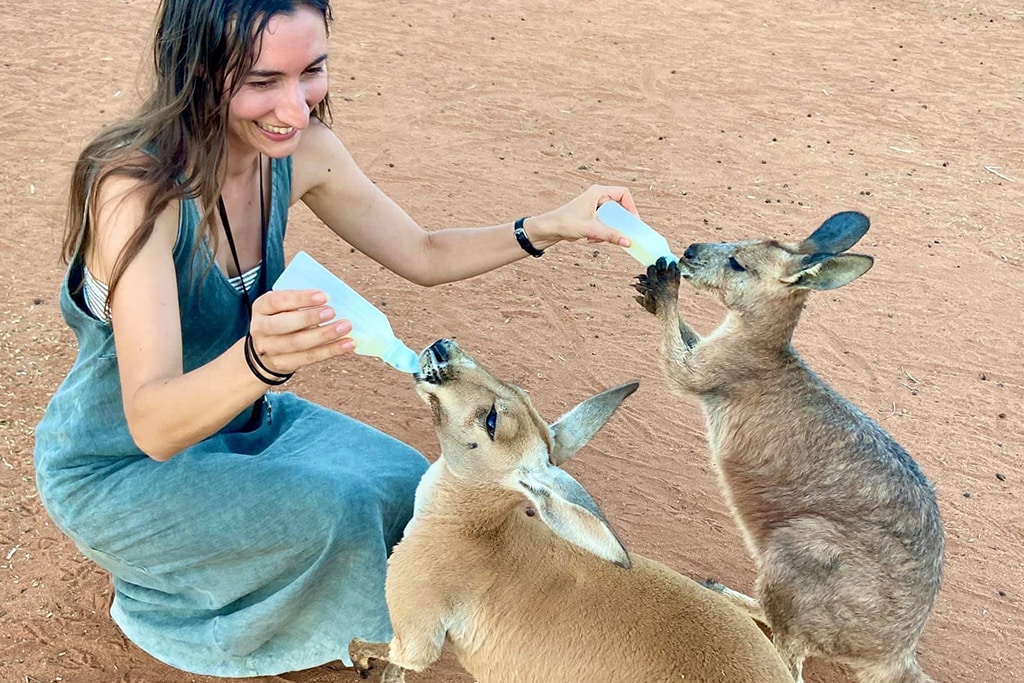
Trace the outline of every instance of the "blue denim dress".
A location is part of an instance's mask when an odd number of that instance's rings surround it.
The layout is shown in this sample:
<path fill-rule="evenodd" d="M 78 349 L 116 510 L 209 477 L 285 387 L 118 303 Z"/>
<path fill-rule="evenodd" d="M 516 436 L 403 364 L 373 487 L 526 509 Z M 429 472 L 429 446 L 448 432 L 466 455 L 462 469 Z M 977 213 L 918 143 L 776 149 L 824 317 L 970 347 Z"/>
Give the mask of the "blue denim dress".
<path fill-rule="evenodd" d="M 110 614 L 125 634 L 146 652 L 171 666 L 198 674 L 231 677 L 278 674 L 341 659 L 350 665 L 346 647 L 353 637 L 383 642 L 392 636 L 384 596 L 386 560 L 412 513 L 415 486 L 429 463 L 414 449 L 362 423 L 282 391 L 269 393 L 262 411 L 245 410 L 218 433 L 161 463 L 139 451 L 126 426 L 111 326 L 89 314 L 77 292 L 83 274 L 80 256 L 69 268 L 60 293 L 62 315 L 79 340 L 79 357 L 52 399 L 36 432 L 35 463 L 40 498 L 55 523 L 75 542 L 83 554 L 111 573 L 116 593 Z M 208 243 L 194 249 L 199 215 L 194 201 L 182 201 L 175 251 L 185 372 L 213 360 L 247 332 L 243 300 L 214 264 Z M 291 159 L 272 161 L 272 201 L 264 266 L 271 284 L 284 268 L 283 243 L 291 186 Z"/>

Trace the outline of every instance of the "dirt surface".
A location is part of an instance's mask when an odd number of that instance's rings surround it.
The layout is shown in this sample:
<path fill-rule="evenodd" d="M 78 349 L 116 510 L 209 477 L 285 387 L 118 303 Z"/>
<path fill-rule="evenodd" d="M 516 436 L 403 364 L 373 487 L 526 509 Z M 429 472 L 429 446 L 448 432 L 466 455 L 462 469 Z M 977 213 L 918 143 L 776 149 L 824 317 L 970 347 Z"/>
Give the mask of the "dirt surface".
<path fill-rule="evenodd" d="M 1024 223 L 1024 14 L 1018 1 L 905 0 L 882 4 L 800 0 L 669 3 L 637 0 L 443 2 L 357 0 L 337 4 L 331 58 L 335 127 L 370 176 L 426 227 L 494 223 L 558 206 L 595 181 L 629 185 L 644 218 L 681 250 L 691 242 L 760 236 L 803 237 L 834 211 L 856 209 L 869 214 L 873 227 L 857 249 L 876 258 L 874 270 L 847 288 L 812 298 L 793 342 L 812 367 L 901 440 L 936 484 L 947 536 L 945 583 L 920 645 L 920 661 L 937 680 L 1009 683 L 1024 678 L 1024 466 L 1024 288 L 1021 284 Z M 33 486 L 33 428 L 75 355 L 75 341 L 58 316 L 59 246 L 70 162 L 100 126 L 133 110 L 143 90 L 155 0 L 70 0 L 52 6 L 0 0 L 0 156 L 0 680 L 6 683 L 206 683 L 214 679 L 173 671 L 125 641 L 106 613 L 109 581 L 48 521 Z M 657 364 L 658 326 L 633 300 L 630 282 L 640 267 L 619 249 L 571 243 L 472 281 L 427 290 L 406 283 L 340 242 L 301 208 L 294 209 L 286 248 L 307 250 L 388 312 L 396 330 L 414 349 L 452 335 L 496 374 L 523 385 L 550 419 L 592 392 L 633 378 L 642 388 L 568 469 L 588 487 L 629 547 L 695 577 L 711 576 L 748 590 L 754 574 L 710 467 L 699 408 L 671 394 Z M 289 388 L 368 422 L 437 457 L 429 413 L 405 378 L 371 359 L 356 357 L 304 371 Z M 702 333 L 711 330 L 723 313 L 710 299 L 684 289 L 680 307 Z M 838 666 L 812 661 L 804 673 L 814 683 L 852 681 Z M 470 681 L 449 658 L 411 681 Z M 354 672 L 322 668 L 289 677 L 310 683 L 359 680 Z"/>

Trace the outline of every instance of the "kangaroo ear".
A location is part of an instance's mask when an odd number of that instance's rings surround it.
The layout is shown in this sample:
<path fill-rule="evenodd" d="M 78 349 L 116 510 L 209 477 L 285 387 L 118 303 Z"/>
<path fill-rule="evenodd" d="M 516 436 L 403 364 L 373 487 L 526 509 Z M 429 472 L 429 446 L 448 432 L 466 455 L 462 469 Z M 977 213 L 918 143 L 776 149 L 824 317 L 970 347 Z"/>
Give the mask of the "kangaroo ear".
<path fill-rule="evenodd" d="M 552 436 L 553 446 L 550 458 L 553 465 L 559 466 L 568 460 L 594 436 L 607 421 L 623 401 L 639 388 L 639 382 L 629 382 L 593 396 L 577 405 L 550 426 Z"/>
<path fill-rule="evenodd" d="M 828 219 L 813 233 L 800 244 L 798 251 L 803 254 L 839 254 L 850 248 L 858 242 L 868 230 L 870 225 L 869 219 L 863 213 L 849 211 L 835 214 Z"/>
<path fill-rule="evenodd" d="M 826 290 L 835 289 L 850 283 L 868 271 L 873 266 L 873 258 L 865 255 L 851 254 L 842 254 L 834 256 L 817 254 L 804 258 L 802 268 L 781 281 L 794 287 L 807 289 Z"/>
<path fill-rule="evenodd" d="M 628 553 L 587 491 L 569 474 L 557 467 L 546 465 L 541 469 L 519 470 L 512 475 L 512 486 L 526 496 L 538 512 L 541 520 L 558 536 L 584 550 L 624 568 L 631 568 L 631 562 Z"/>

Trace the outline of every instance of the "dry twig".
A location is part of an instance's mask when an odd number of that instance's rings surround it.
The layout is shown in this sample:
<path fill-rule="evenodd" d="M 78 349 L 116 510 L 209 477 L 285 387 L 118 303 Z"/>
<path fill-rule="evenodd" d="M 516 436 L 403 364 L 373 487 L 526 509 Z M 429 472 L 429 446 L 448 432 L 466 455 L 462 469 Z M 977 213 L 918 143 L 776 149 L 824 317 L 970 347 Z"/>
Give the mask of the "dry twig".
<path fill-rule="evenodd" d="M 915 395 L 919 392 L 916 388 L 909 385 L 899 380 L 898 384 L 903 387 L 908 389 L 912 395 Z"/>
<path fill-rule="evenodd" d="M 997 176 L 1001 178 L 1010 182 L 1015 182 L 1013 178 L 1007 176 L 999 172 L 999 170 L 1001 167 L 985 166 L 984 169 Z"/>

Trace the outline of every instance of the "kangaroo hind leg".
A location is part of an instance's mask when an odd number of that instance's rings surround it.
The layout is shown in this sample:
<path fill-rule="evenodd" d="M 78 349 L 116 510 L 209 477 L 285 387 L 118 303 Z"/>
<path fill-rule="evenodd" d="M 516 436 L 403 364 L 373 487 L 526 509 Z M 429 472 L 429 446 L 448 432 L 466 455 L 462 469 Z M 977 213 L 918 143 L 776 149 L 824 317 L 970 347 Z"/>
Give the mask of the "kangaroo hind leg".
<path fill-rule="evenodd" d="M 934 681 L 923 672 L 918 664 L 914 653 L 910 652 L 889 661 L 868 663 L 861 666 L 851 665 L 854 670 L 858 683 L 934 683 Z"/>

